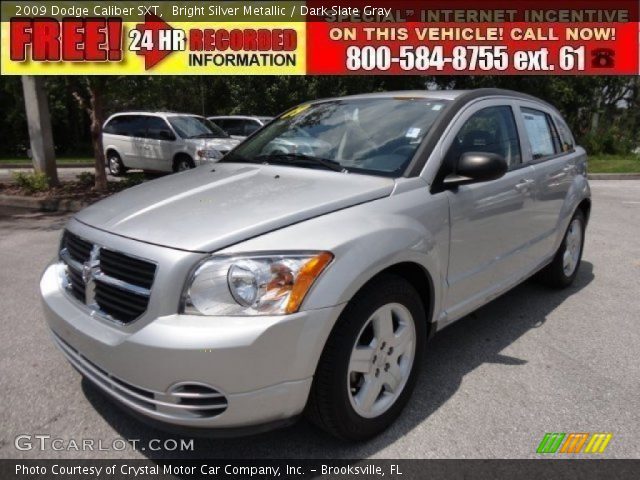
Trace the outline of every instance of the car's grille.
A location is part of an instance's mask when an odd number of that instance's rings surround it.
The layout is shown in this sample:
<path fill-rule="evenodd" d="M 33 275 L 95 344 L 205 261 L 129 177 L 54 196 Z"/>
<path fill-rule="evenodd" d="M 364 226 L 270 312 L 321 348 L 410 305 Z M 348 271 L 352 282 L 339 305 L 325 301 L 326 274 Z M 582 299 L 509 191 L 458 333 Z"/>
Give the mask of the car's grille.
<path fill-rule="evenodd" d="M 148 302 L 148 297 L 130 292 L 125 290 L 102 282 L 97 279 L 95 291 L 95 300 L 102 310 L 106 312 L 113 317 L 125 322 L 129 322 L 136 319 L 146 310 Z"/>
<path fill-rule="evenodd" d="M 89 260 L 91 251 L 93 247 L 92 244 L 65 230 L 63 244 L 69 252 L 72 258 L 81 263 Z"/>
<path fill-rule="evenodd" d="M 110 319 L 126 324 L 138 318 L 146 311 L 157 266 L 152 262 L 140 259 L 93 244 L 66 230 L 61 246 L 60 258 L 67 266 L 66 288 L 72 296 Z"/>
<path fill-rule="evenodd" d="M 82 278 L 82 273 L 72 268 L 67 268 L 67 278 L 69 282 L 69 292 L 77 299 L 83 302 L 85 301 L 85 284 Z"/>
<path fill-rule="evenodd" d="M 70 258 L 81 264 L 89 260 L 90 255 L 92 248 L 92 244 L 83 240 L 67 231 L 63 235 L 63 248 L 67 248 Z M 68 268 L 68 272 L 69 290 L 72 295 L 79 300 L 84 301 L 85 297 L 85 284 L 82 278 L 82 272 L 77 269 Z"/>
<path fill-rule="evenodd" d="M 155 265 L 151 263 L 133 258 L 118 252 L 111 251 L 104 248 L 100 249 L 100 268 L 105 274 L 124 281 L 150 289 L 153 283 L 155 272 Z"/>

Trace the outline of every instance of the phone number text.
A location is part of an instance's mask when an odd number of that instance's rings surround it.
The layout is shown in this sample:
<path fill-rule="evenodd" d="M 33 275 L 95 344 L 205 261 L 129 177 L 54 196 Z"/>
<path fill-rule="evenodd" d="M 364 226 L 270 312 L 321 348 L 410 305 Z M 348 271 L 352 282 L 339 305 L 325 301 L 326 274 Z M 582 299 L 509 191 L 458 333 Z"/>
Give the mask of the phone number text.
<path fill-rule="evenodd" d="M 511 51 L 505 46 L 467 46 L 455 46 L 450 55 L 445 53 L 444 46 L 400 46 L 398 54 L 395 54 L 390 46 L 348 46 L 346 53 L 346 68 L 351 71 L 391 70 L 396 64 L 402 71 L 412 71 L 443 70 L 450 68 L 456 71 L 504 71 L 511 68 L 520 71 L 553 71 L 557 68 L 563 71 L 581 71 L 585 69 L 585 47 L 564 46 L 553 56 L 547 48 Z"/>

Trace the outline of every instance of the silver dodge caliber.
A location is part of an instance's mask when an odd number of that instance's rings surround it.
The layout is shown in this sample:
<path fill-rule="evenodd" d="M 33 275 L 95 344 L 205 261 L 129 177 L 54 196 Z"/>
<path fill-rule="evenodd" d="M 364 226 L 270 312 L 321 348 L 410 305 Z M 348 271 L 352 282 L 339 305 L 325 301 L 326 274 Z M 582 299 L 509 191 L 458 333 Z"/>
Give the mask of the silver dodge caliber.
<path fill-rule="evenodd" d="M 329 433 L 348 440 L 368 439 L 390 425 L 409 401 L 429 336 L 534 275 L 553 287 L 567 287 L 579 269 L 590 204 L 585 155 L 556 108 L 533 97 L 505 90 L 484 89 L 472 91 L 409 91 L 369 94 L 310 102 L 287 111 L 230 152 L 220 162 L 137 186 L 88 207 L 69 221 L 62 238 L 58 258 L 45 271 L 39 285 L 53 340 L 74 367 L 122 406 L 157 425 L 208 434 L 253 432 L 288 423 L 303 413 Z"/>

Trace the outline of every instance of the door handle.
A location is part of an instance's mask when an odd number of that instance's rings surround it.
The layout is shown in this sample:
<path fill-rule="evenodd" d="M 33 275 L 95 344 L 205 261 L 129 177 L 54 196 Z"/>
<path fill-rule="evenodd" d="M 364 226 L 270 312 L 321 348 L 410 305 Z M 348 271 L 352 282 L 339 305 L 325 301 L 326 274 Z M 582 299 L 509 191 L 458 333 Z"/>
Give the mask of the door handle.
<path fill-rule="evenodd" d="M 527 191 L 534 182 L 534 180 L 530 179 L 523 179 L 515 185 L 515 189 L 519 192 L 522 192 Z"/>

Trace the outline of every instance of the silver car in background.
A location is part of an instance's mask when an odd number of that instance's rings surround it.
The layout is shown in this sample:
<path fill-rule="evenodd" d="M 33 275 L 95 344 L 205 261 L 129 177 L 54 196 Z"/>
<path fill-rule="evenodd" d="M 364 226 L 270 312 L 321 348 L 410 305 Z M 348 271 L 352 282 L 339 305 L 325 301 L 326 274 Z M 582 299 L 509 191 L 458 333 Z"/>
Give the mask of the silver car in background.
<path fill-rule="evenodd" d="M 129 169 L 140 169 L 145 171 L 174 172 L 190 169 L 205 163 L 215 162 L 239 143 L 239 139 L 234 139 L 203 117 L 195 115 L 167 112 L 122 112 L 109 117 L 103 127 L 103 147 L 109 171 L 114 176 L 123 175 Z"/>
<path fill-rule="evenodd" d="M 273 117 L 264 116 L 242 115 L 230 115 L 226 116 L 214 116 L 208 117 L 208 120 L 215 124 L 232 137 L 242 140 L 244 139 L 271 121 Z"/>
<path fill-rule="evenodd" d="M 533 275 L 551 286 L 567 287 L 577 275 L 591 203 L 584 150 L 577 144 L 558 110 L 534 97 L 504 90 L 484 89 L 472 91 L 408 91 L 368 94 L 310 102 L 287 111 L 216 163 L 137 186 L 88 207 L 68 222 L 57 258 L 45 271 L 39 285 L 53 341 L 80 372 L 122 406 L 147 420 L 165 426 L 226 433 L 254 431 L 285 424 L 304 413 L 317 425 L 341 439 L 358 440 L 372 437 L 394 422 L 411 396 L 429 337 Z M 286 152 L 273 148 L 286 143 Z"/>

